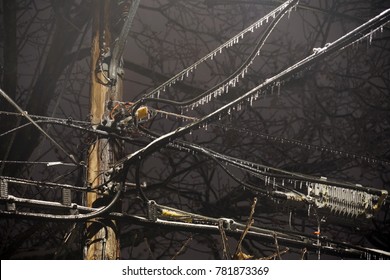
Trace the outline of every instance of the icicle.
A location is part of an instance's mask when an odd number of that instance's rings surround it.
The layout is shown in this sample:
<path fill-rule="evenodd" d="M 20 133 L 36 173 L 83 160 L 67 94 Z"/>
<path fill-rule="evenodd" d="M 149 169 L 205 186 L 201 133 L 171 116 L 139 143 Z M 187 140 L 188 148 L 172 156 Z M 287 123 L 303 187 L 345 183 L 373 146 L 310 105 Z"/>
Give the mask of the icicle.
<path fill-rule="evenodd" d="M 160 90 L 158 90 L 157 93 L 157 98 L 161 97 L 160 96 Z"/>
<path fill-rule="evenodd" d="M 368 41 L 371 47 L 372 41 L 372 32 L 373 34 L 372 29 L 370 33 L 368 36 L 369 37 Z"/>

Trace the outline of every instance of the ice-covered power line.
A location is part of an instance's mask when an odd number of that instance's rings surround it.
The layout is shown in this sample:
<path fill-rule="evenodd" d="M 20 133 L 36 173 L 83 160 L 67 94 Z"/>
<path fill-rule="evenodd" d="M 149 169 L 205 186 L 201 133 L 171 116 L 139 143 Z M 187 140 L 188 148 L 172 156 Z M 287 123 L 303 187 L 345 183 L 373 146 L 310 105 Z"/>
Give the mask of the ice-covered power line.
<path fill-rule="evenodd" d="M 229 92 L 229 88 L 233 88 L 237 86 L 240 80 L 244 78 L 247 73 L 249 68 L 253 63 L 256 57 L 260 55 L 260 52 L 266 41 L 276 26 L 285 14 L 289 11 L 296 5 L 298 1 L 292 1 L 285 6 L 283 5 L 283 9 L 275 11 L 272 15 L 272 22 L 267 27 L 260 37 L 254 48 L 249 56 L 240 67 L 239 67 L 225 79 L 204 92 L 191 99 L 183 101 L 178 101 L 163 99 L 158 96 L 157 98 L 144 97 L 142 98 L 143 102 L 156 101 L 174 106 L 180 106 L 180 110 L 181 112 L 190 110 L 189 108 L 193 109 L 199 106 L 206 104 L 212 100 L 217 98 L 224 94 Z M 165 86 L 163 90 L 165 92 Z M 267 21 L 268 23 L 268 16 Z"/>
<path fill-rule="evenodd" d="M 247 33 L 251 34 L 255 30 L 267 23 L 268 23 L 269 19 L 274 19 L 277 14 L 287 9 L 290 10 L 298 4 L 298 0 L 289 0 L 259 19 L 255 22 L 222 44 L 190 66 L 180 72 L 158 87 L 152 91 L 143 96 L 143 98 L 160 98 L 160 94 L 164 92 L 169 87 L 173 85 L 177 82 L 183 81 L 191 73 L 196 70 L 197 66 L 209 59 L 211 60 L 223 51 L 234 45 L 239 43 L 244 37 Z M 247 70 L 244 65 L 243 69 L 244 73 Z M 256 51 L 254 56 L 258 55 Z"/>
<path fill-rule="evenodd" d="M 282 71 L 278 74 L 266 80 L 262 83 L 231 102 L 217 109 L 213 112 L 192 123 L 165 134 L 156 139 L 143 148 L 123 158 L 118 164 L 121 165 L 124 163 L 132 163 L 135 159 L 154 152 L 164 146 L 168 143 L 192 131 L 200 128 L 215 120 L 219 120 L 222 115 L 229 115 L 233 111 L 239 111 L 243 107 L 245 103 L 252 103 L 252 99 L 254 99 L 263 91 L 276 86 L 280 88 L 282 82 L 287 79 L 309 67 L 309 66 L 334 53 L 341 50 L 355 41 L 371 33 L 379 27 L 385 25 L 390 19 L 390 8 L 331 43 L 327 44 L 318 51 L 314 52 L 309 56 Z M 145 102 L 144 101 L 134 105 L 133 113 Z"/>
<path fill-rule="evenodd" d="M 76 221 L 81 221 L 90 219 L 101 216 L 109 212 L 118 201 L 120 199 L 123 187 L 118 187 L 115 194 L 111 200 L 107 205 L 101 207 L 85 213 L 81 213 L 78 211 L 80 207 L 78 205 L 71 202 L 71 197 L 70 190 L 77 191 L 87 191 L 86 188 L 69 185 L 46 182 L 41 182 L 30 180 L 7 177 L 2 176 L 0 179 L 0 201 L 6 204 L 6 211 L 14 214 L 18 214 L 25 216 L 55 220 Z M 30 185 L 40 187 L 62 189 L 63 203 L 54 202 L 21 198 L 9 194 L 9 184 Z M 30 205 L 43 208 L 48 207 L 55 207 L 68 208 L 73 211 L 67 214 L 47 213 L 25 212 L 21 211 L 17 208 L 17 204 L 26 205 Z"/>
<path fill-rule="evenodd" d="M 228 170 L 221 164 L 220 166 L 231 178 L 239 183 L 244 189 L 247 188 L 257 194 L 278 198 L 303 204 L 309 204 L 314 206 L 329 213 L 342 216 L 372 218 L 375 213 L 377 213 L 386 201 L 388 196 L 388 191 L 355 184 L 330 180 L 324 177 L 317 177 L 284 170 L 220 154 L 207 148 L 194 144 L 181 141 L 176 141 L 168 144 L 168 146 L 180 150 L 184 149 L 188 152 L 194 152 L 209 157 L 218 163 L 220 161 L 240 169 L 249 173 L 263 181 L 262 186 L 257 183 L 247 183 L 239 179 Z M 145 201 L 148 201 L 142 190 L 140 190 Z"/>
<path fill-rule="evenodd" d="M 75 158 L 74 155 L 71 154 L 67 151 L 55 140 L 49 135 L 31 118 L 26 111 L 25 111 L 16 103 L 1 89 L 0 90 L 0 95 L 4 98 L 14 107 L 30 122 L 44 135 L 60 150 L 75 164 L 79 164 Z"/>
<path fill-rule="evenodd" d="M 379 208 L 387 193 L 353 184 L 337 182 L 321 178 L 290 172 L 218 153 L 203 147 L 180 142 L 177 138 L 192 130 L 203 128 L 216 123 L 223 117 L 231 114 L 235 111 L 239 111 L 247 104 L 251 105 L 263 92 L 271 90 L 275 87 L 278 94 L 285 79 L 296 73 L 296 69 L 292 69 L 283 75 L 283 79 L 275 80 L 270 79 L 264 82 L 258 92 L 244 97 L 248 99 L 239 99 L 239 103 L 231 103 L 217 114 L 211 115 L 198 119 L 180 114 L 172 113 L 151 109 L 145 106 L 134 108 L 134 114 L 127 114 L 125 118 L 133 118 L 137 123 L 132 125 L 133 131 L 127 131 L 118 127 L 102 124 L 94 124 L 94 130 L 81 124 L 79 129 L 89 130 L 96 136 L 111 137 L 124 140 L 128 135 L 140 133 L 144 137 L 142 127 L 153 121 L 155 112 L 166 116 L 183 119 L 191 122 L 188 126 L 163 136 L 156 136 L 151 142 L 145 141 L 142 149 L 125 158 L 109 172 L 103 171 L 111 178 L 93 189 L 73 186 L 43 184 L 42 182 L 29 182 L 3 177 L 1 198 L 2 202 L 6 204 L 7 210 L 0 213 L 7 216 L 55 220 L 62 219 L 69 214 L 69 218 L 76 213 L 66 212 L 70 210 L 79 210 L 84 213 L 96 212 L 91 216 L 78 216 L 78 219 L 98 218 L 102 216 L 126 218 L 127 215 L 116 213 L 109 209 L 103 212 L 97 212 L 101 209 L 91 209 L 69 202 L 69 192 L 63 193 L 65 203 L 25 199 L 6 194 L 6 183 L 30 185 L 34 188 L 50 188 L 62 190 L 77 190 L 81 192 L 99 192 L 113 182 L 112 177 L 130 164 L 136 164 L 136 186 L 140 189 L 140 169 L 144 159 L 160 148 L 172 147 L 182 151 L 206 155 L 220 165 L 227 173 L 229 169 L 238 168 L 241 172 L 237 173 L 250 175 L 243 180 L 233 172 L 228 173 L 241 186 L 248 186 L 255 193 L 278 199 L 282 197 L 307 204 L 317 210 L 329 208 L 331 212 L 336 212 L 349 217 L 364 216 L 370 218 L 371 212 Z M 222 225 L 224 230 L 231 231 L 240 226 L 230 219 L 222 219 L 204 216 L 154 203 L 148 210 L 148 217 L 138 219 L 157 226 L 171 225 L 181 228 L 187 227 L 192 230 L 196 228 L 204 231 L 209 229 L 220 230 Z M 284 236 L 274 231 L 269 234 L 254 229 L 251 233 L 276 242 L 279 237 L 285 241 L 291 242 L 296 236 Z M 319 243 L 320 235 L 315 238 L 308 238 L 315 249 L 329 248 L 335 252 L 340 248 L 329 243 Z M 77 128 L 71 120 L 35 119 L 35 123 L 57 123 L 73 128 Z M 110 121 L 122 121 L 124 107 L 119 106 L 110 112 Z M 320 57 L 321 53 L 329 54 L 328 49 L 333 44 L 328 44 L 321 48 L 314 49 L 313 55 Z M 44 164 L 51 166 L 67 164 L 61 161 L 51 162 L 23 162 L 27 164 Z M 382 24 L 358 38 L 368 38 L 371 44 L 372 34 L 376 31 L 381 30 Z M 40 207 L 46 207 L 57 210 L 64 210 L 66 215 L 61 215 L 56 211 L 41 211 Z M 291 144 L 301 145 L 305 148 L 311 146 L 300 141 L 290 140 Z M 28 212 L 18 207 L 19 205 L 31 207 L 39 210 Z M 210 101 L 211 97 L 200 99 L 198 105 L 200 106 Z M 297 237 L 305 242 L 309 240 L 302 234 Z M 270 140 L 284 142 L 279 138 L 270 136 Z M 346 244 L 347 249 L 342 252 L 351 252 L 350 244 Z M 343 47 L 334 49 L 337 51 L 351 45 L 356 40 Z M 239 69 L 238 73 L 244 75 L 247 68 L 242 68 L 243 72 Z M 140 117 L 140 111 L 148 113 Z M 146 198 L 144 202 L 148 203 L 153 202 Z M 265 138 L 270 135 L 258 134 Z M 271 18 L 277 18 L 276 12 Z M 21 164 L 16 161 L 12 164 Z M 355 252 L 368 252 L 358 250 Z M 125 191 L 123 186 L 120 191 Z M 232 83 L 237 82 L 235 78 Z M 321 241 L 328 241 L 321 238 Z"/>
<path fill-rule="evenodd" d="M 73 163 L 69 163 L 60 161 L 45 161 L 47 162 L 39 161 L 20 161 L 4 160 L 0 160 L 0 163 L 9 164 L 14 164 L 33 165 L 45 165 L 49 167 L 54 166 L 79 166 Z"/>
<path fill-rule="evenodd" d="M 369 154 L 365 155 L 350 151 L 345 151 L 333 146 L 313 144 L 303 141 L 264 133 L 243 128 L 239 128 L 228 125 L 223 125 L 218 122 L 210 123 L 210 127 L 217 127 L 226 130 L 231 130 L 243 134 L 259 137 L 266 141 L 268 141 L 283 144 L 289 144 L 297 146 L 302 149 L 313 151 L 318 151 L 331 154 L 342 157 L 351 159 L 358 160 L 372 164 L 381 164 L 386 166 L 390 165 L 390 162 Z M 135 141 L 135 139 L 131 139 L 115 133 L 112 131 L 101 130 L 106 127 L 99 124 L 91 124 L 97 128 L 94 129 L 90 128 L 91 123 L 86 121 L 77 120 L 70 118 L 58 118 L 34 115 L 29 116 L 38 123 L 44 123 L 65 126 L 76 129 L 87 131 L 97 135 L 116 138 L 126 140 Z M 148 108 L 148 110 L 152 111 L 164 118 L 170 118 L 174 120 L 179 120 L 187 122 L 193 122 L 199 120 L 199 118 L 157 109 L 152 108 Z M 0 134 L 1 137 L 33 124 L 27 123 Z M 23 116 L 22 114 L 13 112 L 0 111 L 0 115 L 19 116 Z M 129 102 L 116 102 L 119 104 L 127 103 L 132 105 L 135 103 Z"/>
<path fill-rule="evenodd" d="M 281 245 L 290 246 L 294 248 L 306 248 L 311 251 L 315 252 L 319 249 L 325 253 L 338 256 L 359 258 L 376 259 L 390 259 L 390 252 L 368 248 L 334 240 L 321 236 L 316 236 L 299 232 L 286 231 L 281 229 L 265 228 L 252 225 L 248 230 L 246 225 L 229 218 L 218 218 L 201 215 L 186 211 L 158 204 L 151 200 L 147 217 L 112 211 L 106 214 L 112 219 L 126 221 L 150 227 L 156 226 L 174 230 L 214 234 L 219 234 L 218 225 L 221 223 L 227 236 L 239 237 L 245 231 L 247 231 L 246 239 L 268 242 L 274 240 L 276 237 Z M 29 200 L 12 197 L 14 203 L 23 204 L 28 207 L 37 208 L 44 207 L 55 210 L 69 211 L 73 209 L 79 210 L 85 214 L 73 215 L 66 215 L 70 218 L 76 216 L 80 218 L 91 216 L 97 213 L 99 209 L 82 206 L 74 204 L 67 206 L 60 203 L 35 200 Z M 58 215 L 10 210 L 6 210 L 0 209 L 0 215 L 4 217 L 15 217 L 27 219 L 39 219 L 53 221 L 61 220 L 62 216 Z M 0 201 L 5 201 L 1 197 Z"/>

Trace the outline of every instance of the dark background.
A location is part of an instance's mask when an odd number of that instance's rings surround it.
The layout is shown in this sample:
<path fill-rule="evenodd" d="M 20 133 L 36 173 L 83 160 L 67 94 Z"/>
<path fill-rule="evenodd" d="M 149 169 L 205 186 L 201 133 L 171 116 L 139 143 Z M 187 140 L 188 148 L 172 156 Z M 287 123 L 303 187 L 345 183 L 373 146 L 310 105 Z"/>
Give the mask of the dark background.
<path fill-rule="evenodd" d="M 389 66 L 389 30 L 386 24 L 383 29 L 322 60 L 283 83 L 280 88 L 269 89 L 264 97 L 245 108 L 181 138 L 230 156 L 294 172 L 330 178 L 389 190 Z M 1 5 L 0 38 L 1 88 L 30 114 L 89 121 L 90 49 L 92 8 L 98 1 L 3 1 Z M 144 1 L 139 8 L 124 52 L 124 101 L 134 101 L 194 62 L 279 5 L 283 1 L 226 1 L 210 0 L 188 1 Z M 390 7 L 388 1 L 333 1 L 303 1 L 276 26 L 256 59 L 238 85 L 221 97 L 184 114 L 201 118 L 312 53 L 314 48 L 323 47 Z M 214 217 L 229 217 L 245 223 L 256 193 L 244 188 L 224 173 L 214 162 L 203 156 L 180 151 L 161 149 L 142 162 L 141 179 L 148 184 L 144 194 L 161 204 Z M 14 218 L 1 216 L 0 253 L 2 259 L 78 259 L 82 257 L 83 225 Z M 67 157 L 31 126 L 0 137 L 1 175 L 84 186 L 85 169 L 59 166 L 50 167 L 31 162 L 68 161 Z M 121 224 L 121 242 L 122 258 L 151 259 L 222 259 L 222 246 L 219 234 L 195 233 L 136 225 L 124 220 Z M 203 63 L 181 83 L 166 89 L 164 99 L 185 100 L 193 97 L 225 79 L 245 61 L 265 28 L 264 24 L 235 45 Z M 322 225 L 322 233 L 333 240 L 390 251 L 388 207 L 387 203 L 373 219 L 360 219 L 330 215 Z M 260 195 L 255 214 L 255 226 L 277 229 L 286 229 L 311 234 L 317 229 L 316 217 L 308 215 L 306 208 L 287 207 Z M 44 129 L 79 160 L 86 160 L 89 145 L 96 140 L 96 136 L 83 131 L 45 124 Z M 61 198 L 57 190 L 15 186 L 10 190 L 14 196 L 56 201 Z M 166 133 L 188 123 L 179 118 L 158 115 L 146 125 L 154 132 Z M 274 255 L 276 245 L 247 239 L 243 243 L 243 250 L 259 259 Z M 123 212 L 144 215 L 145 209 L 135 191 L 129 191 L 123 198 Z M 22 117 L 0 114 L 0 134 L 25 123 Z M 116 1 L 112 1 L 112 27 L 118 33 L 123 23 L 116 8 Z M 251 175 L 239 169 L 230 168 L 233 173 L 243 181 L 259 184 Z M 282 258 L 301 259 L 303 248 L 289 248 Z M 149 103 L 153 108 L 180 114 L 180 108 L 157 103 Z M 16 111 L 4 99 L 0 99 L 1 111 Z M 130 153 L 140 148 L 137 144 L 126 144 L 125 151 Z M 134 182 L 134 170 L 129 171 L 128 182 Z M 237 240 L 230 237 L 230 247 L 235 248 Z M 23 165 L 4 161 L 26 161 Z M 316 252 L 305 257 L 317 259 Z M 342 258 L 323 254 L 322 258 Z M 74 200 L 81 203 L 81 196 L 75 196 Z"/>

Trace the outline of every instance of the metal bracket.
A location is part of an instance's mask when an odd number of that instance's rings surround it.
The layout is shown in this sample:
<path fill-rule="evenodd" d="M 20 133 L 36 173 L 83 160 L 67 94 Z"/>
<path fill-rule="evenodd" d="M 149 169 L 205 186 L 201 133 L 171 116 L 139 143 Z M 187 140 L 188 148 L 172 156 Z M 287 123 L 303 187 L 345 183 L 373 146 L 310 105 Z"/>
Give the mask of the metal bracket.
<path fill-rule="evenodd" d="M 147 209 L 147 213 L 148 219 L 149 221 L 153 221 L 153 222 L 157 221 L 157 209 L 156 205 L 157 205 L 155 201 L 153 200 L 149 201 L 148 202 Z"/>
<path fill-rule="evenodd" d="M 5 179 L 1 179 L 0 182 L 0 197 L 3 198 L 7 198 L 8 196 L 8 183 Z"/>
<path fill-rule="evenodd" d="M 16 211 L 16 205 L 13 198 L 9 199 L 8 198 L 6 205 L 6 207 L 7 211 L 14 212 Z"/>
<path fill-rule="evenodd" d="M 72 202 L 71 194 L 71 190 L 69 189 L 64 189 L 66 188 L 62 189 L 62 203 L 63 205 L 70 206 Z"/>
<path fill-rule="evenodd" d="M 237 229 L 237 227 L 235 221 L 232 219 L 225 218 L 221 218 L 220 221 L 222 221 L 222 223 L 224 230 L 231 231 L 233 231 Z"/>

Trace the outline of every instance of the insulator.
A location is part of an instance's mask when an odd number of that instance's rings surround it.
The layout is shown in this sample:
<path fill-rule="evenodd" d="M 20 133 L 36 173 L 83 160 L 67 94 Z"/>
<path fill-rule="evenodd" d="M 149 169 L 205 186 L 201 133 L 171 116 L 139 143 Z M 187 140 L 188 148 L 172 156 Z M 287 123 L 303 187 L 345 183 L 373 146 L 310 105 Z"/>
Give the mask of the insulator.
<path fill-rule="evenodd" d="M 328 209 L 338 215 L 355 217 L 362 216 L 369 218 L 377 211 L 379 210 L 384 200 L 386 199 L 388 192 L 384 190 L 378 191 L 377 194 L 370 193 L 363 190 L 358 190 L 344 187 L 336 186 L 320 183 L 310 183 L 308 186 L 307 193 L 314 201 L 315 205 L 320 209 Z"/>
<path fill-rule="evenodd" d="M 8 196 L 8 182 L 6 180 L 2 179 L 1 181 L 0 179 L 0 197 L 3 198 L 7 198 Z"/>
<path fill-rule="evenodd" d="M 67 205 L 70 206 L 72 202 L 71 195 L 71 191 L 72 190 L 68 189 L 63 188 L 62 191 L 62 203 L 63 205 Z"/>

